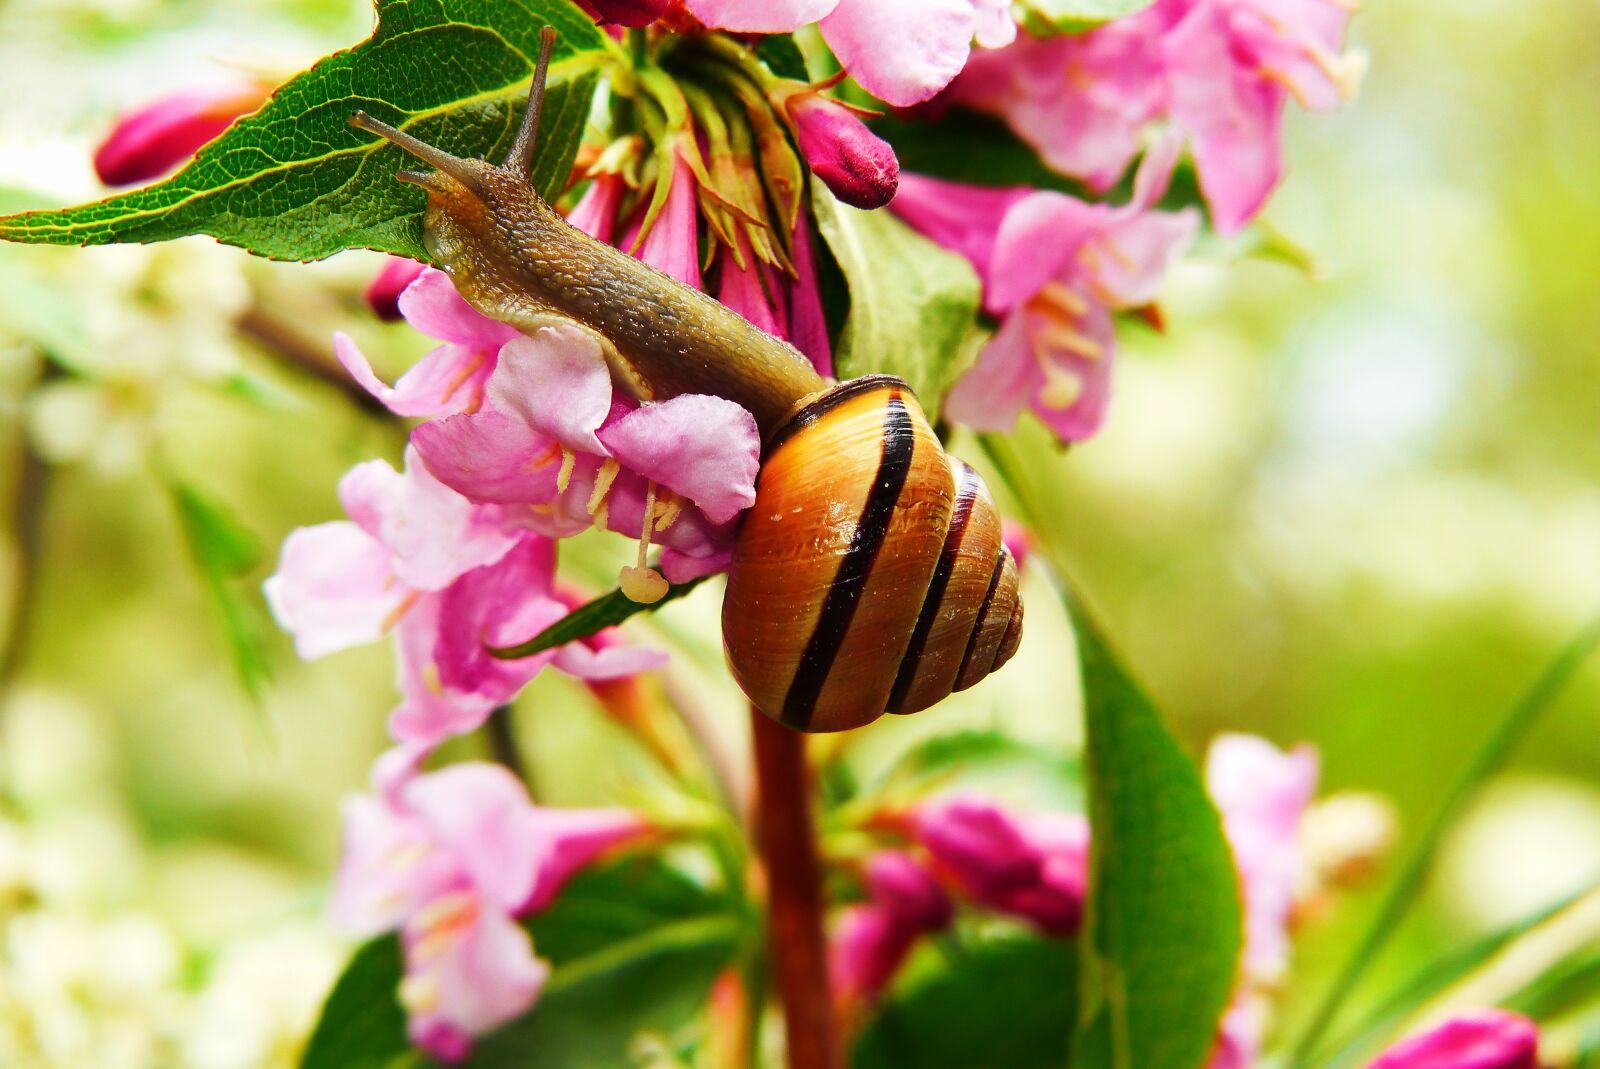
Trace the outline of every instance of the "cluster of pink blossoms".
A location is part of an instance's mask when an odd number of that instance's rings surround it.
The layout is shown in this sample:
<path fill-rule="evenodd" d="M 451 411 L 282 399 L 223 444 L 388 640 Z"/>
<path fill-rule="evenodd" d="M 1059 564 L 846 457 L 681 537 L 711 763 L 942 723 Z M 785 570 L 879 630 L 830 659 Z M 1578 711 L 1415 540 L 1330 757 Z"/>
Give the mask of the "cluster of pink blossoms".
<path fill-rule="evenodd" d="M 547 908 L 571 875 L 612 849 L 651 833 L 639 816 L 622 809 L 550 809 L 532 805 L 522 784 L 502 767 L 478 763 L 456 764 L 435 772 L 417 773 L 422 750 L 402 747 L 388 753 L 374 769 L 374 792 L 347 800 L 344 811 L 344 850 L 331 911 L 336 921 L 356 935 L 400 931 L 406 969 L 399 995 L 408 1013 L 410 1037 L 417 1046 L 448 1062 L 467 1056 L 472 1039 L 514 1019 L 534 1004 L 550 971 L 548 963 L 538 958 L 530 936 L 517 920 Z"/>

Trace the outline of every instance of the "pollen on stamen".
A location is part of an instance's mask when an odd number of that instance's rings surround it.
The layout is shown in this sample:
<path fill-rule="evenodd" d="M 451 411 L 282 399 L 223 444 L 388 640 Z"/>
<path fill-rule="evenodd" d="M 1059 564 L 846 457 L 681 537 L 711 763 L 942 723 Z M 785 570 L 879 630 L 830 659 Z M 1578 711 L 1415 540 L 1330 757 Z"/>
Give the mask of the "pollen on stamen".
<path fill-rule="evenodd" d="M 1105 349 L 1101 343 L 1064 323 L 1052 321 L 1035 326 L 1033 333 L 1036 343 L 1045 347 L 1062 350 L 1087 359 L 1098 359 L 1104 355 Z"/>
<path fill-rule="evenodd" d="M 656 488 L 654 482 L 647 482 L 646 497 L 641 523 L 641 528 L 635 565 L 622 567 L 619 573 L 619 588 L 628 599 L 640 604 L 652 604 L 664 597 L 668 589 L 668 583 L 656 570 L 648 566 L 646 561 L 656 514 Z"/>
<path fill-rule="evenodd" d="M 570 483 L 571 477 L 575 463 L 575 453 L 565 446 L 561 446 L 562 457 L 561 466 L 558 472 L 556 485 L 558 493 L 565 493 Z"/>
<path fill-rule="evenodd" d="M 586 504 L 586 510 L 594 520 L 594 526 L 598 529 L 604 529 L 607 520 L 606 498 L 619 472 L 619 465 L 615 458 L 607 457 L 596 474 L 596 480 Z"/>

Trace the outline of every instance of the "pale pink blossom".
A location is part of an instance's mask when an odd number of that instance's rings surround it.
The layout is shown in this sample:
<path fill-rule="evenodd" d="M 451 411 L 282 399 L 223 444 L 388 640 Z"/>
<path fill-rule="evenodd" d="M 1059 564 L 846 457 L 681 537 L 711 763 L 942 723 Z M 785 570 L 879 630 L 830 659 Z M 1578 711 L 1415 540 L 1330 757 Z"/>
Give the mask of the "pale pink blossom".
<path fill-rule="evenodd" d="M 549 974 L 549 964 L 537 957 L 529 934 L 514 918 L 547 907 L 568 877 L 612 848 L 647 833 L 646 824 L 627 810 L 550 810 L 532 805 L 519 781 L 499 765 L 465 764 L 415 775 L 418 750 L 388 754 L 376 770 L 375 794 L 351 797 L 344 806 L 344 849 L 331 908 L 335 921 L 359 936 L 400 929 L 406 967 L 399 998 L 407 1011 L 412 1042 L 447 1062 L 465 1058 L 473 1039 L 521 1015 L 534 1005 Z"/>
<path fill-rule="evenodd" d="M 919 937 L 948 927 L 954 911 L 947 895 L 926 867 L 902 851 L 883 851 L 873 856 L 866 869 L 867 903 L 850 906 L 841 913 L 829 945 L 829 968 L 835 1000 L 844 1007 L 875 1001 L 903 964 Z"/>
<path fill-rule="evenodd" d="M 100 180 L 109 185 L 127 185 L 160 177 L 189 160 L 198 149 L 222 133 L 239 116 L 254 110 L 265 101 L 271 87 L 254 81 L 190 88 L 174 93 L 120 115 L 113 129 L 95 151 L 93 165 Z"/>
<path fill-rule="evenodd" d="M 428 417 L 474 411 L 481 404 L 484 385 L 494 368 L 497 353 L 505 343 L 519 336 L 515 328 L 484 317 L 459 296 L 446 273 L 427 267 L 401 291 L 396 301 L 401 315 L 417 330 L 444 343 L 424 356 L 391 387 L 378 380 L 365 356 L 347 335 L 335 333 L 335 355 L 357 383 L 399 416 Z"/>
<path fill-rule="evenodd" d="M 1200 220 L 1192 209 L 1168 213 L 1154 208 L 1167 187 L 1179 146 L 1170 136 L 1147 152 L 1129 202 L 1121 206 L 1088 203 L 1053 191 L 993 190 L 905 174 L 892 208 L 920 231 L 971 260 L 984 283 L 984 307 L 1001 318 L 999 330 L 980 353 L 975 367 L 956 383 L 946 402 L 947 415 L 979 430 L 1008 431 L 1024 408 L 1031 408 L 1063 441 L 1081 441 L 1099 429 L 1107 408 L 1116 342 L 1110 313 L 1152 302 L 1167 269 L 1193 237 Z"/>
<path fill-rule="evenodd" d="M 1249 978 L 1262 983 L 1276 982 L 1287 966 L 1288 927 L 1296 889 L 1302 880 L 1304 863 L 1299 846 L 1299 825 L 1313 796 L 1319 772 L 1316 753 L 1305 745 L 1285 753 L 1263 738 L 1228 733 L 1215 738 L 1208 751 L 1205 769 L 1207 790 L 1219 810 L 1240 877 L 1245 901 L 1245 933 L 1244 968 Z"/>
<path fill-rule="evenodd" d="M 439 591 L 470 570 L 498 560 L 518 541 L 518 533 L 504 530 L 499 508 L 475 504 L 435 479 L 408 448 L 404 472 L 396 472 L 386 461 L 376 460 L 357 465 L 341 481 L 338 492 L 350 519 L 295 530 L 285 541 L 278 571 L 264 583 L 265 594 L 278 622 L 295 636 L 297 651 L 307 659 L 378 639 L 424 592 Z"/>
<path fill-rule="evenodd" d="M 594 525 L 641 538 L 641 551 L 650 542 L 663 545 L 663 570 L 675 582 L 720 569 L 731 551 L 734 519 L 754 501 L 754 479 L 759 460 L 759 435 L 750 413 L 723 399 L 691 394 L 639 406 L 613 394 L 610 375 L 597 340 L 581 328 L 557 325 L 508 343 L 502 350 L 481 411 L 428 422 L 413 432 L 412 440 L 423 460 L 442 481 L 474 501 L 507 505 L 515 522 L 558 538 Z"/>
<path fill-rule="evenodd" d="M 780 33 L 814 23 L 847 72 L 872 94 L 895 106 L 911 105 L 931 98 L 957 75 L 968 60 L 974 38 L 985 48 L 1001 48 L 1017 35 L 1008 0 L 684 0 L 688 10 L 709 27 L 743 32 Z"/>
<path fill-rule="evenodd" d="M 1458 1015 L 1431 1029 L 1393 1045 L 1368 1064 L 1367 1069 L 1538 1069 L 1538 1030 L 1532 1021 L 1518 1014 L 1501 1010 L 1480 1010 Z"/>
<path fill-rule="evenodd" d="M 989 800 L 974 796 L 940 800 L 920 807 L 911 814 L 913 834 L 943 872 L 975 903 L 1027 921 L 1050 935 L 1072 935 L 1080 924 L 1087 877 L 1089 826 L 1081 813 L 1015 814 Z"/>

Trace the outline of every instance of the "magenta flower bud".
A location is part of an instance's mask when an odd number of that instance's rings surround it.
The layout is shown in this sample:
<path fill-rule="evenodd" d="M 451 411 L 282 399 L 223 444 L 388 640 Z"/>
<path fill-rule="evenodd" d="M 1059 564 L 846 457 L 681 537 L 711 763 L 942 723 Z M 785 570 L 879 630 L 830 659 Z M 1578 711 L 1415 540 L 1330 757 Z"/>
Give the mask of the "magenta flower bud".
<path fill-rule="evenodd" d="M 676 0 L 581 0 L 581 5 L 601 22 L 636 28 L 643 27 L 657 20 L 673 6 Z"/>
<path fill-rule="evenodd" d="M 1079 814 L 1013 815 L 994 803 L 975 797 L 935 803 L 918 811 L 913 818 L 916 837 L 940 866 L 972 900 L 990 909 L 1024 919 L 1051 935 L 1071 935 L 1079 927 L 1086 884 L 1089 830 L 1085 819 Z"/>
<path fill-rule="evenodd" d="M 123 114 L 94 154 L 94 167 L 101 181 L 109 185 L 127 185 L 158 178 L 184 163 L 202 146 L 223 132 L 235 118 L 255 109 L 265 99 L 269 88 L 257 83 L 235 84 L 184 90 Z"/>
<path fill-rule="evenodd" d="M 876 854 L 867 865 L 866 881 L 870 902 L 843 911 L 830 945 L 830 976 L 837 1000 L 844 1006 L 875 1000 L 902 966 L 920 936 L 941 930 L 950 924 L 954 910 L 942 887 L 924 866 L 902 851 L 886 851 Z"/>
<path fill-rule="evenodd" d="M 1369 1064 L 1367 1069 L 1537 1069 L 1538 1033 L 1533 1022 L 1519 1015 L 1501 1010 L 1483 1010 L 1455 1016 L 1429 1031 L 1408 1038 L 1390 1047 Z"/>
<path fill-rule="evenodd" d="M 800 149 L 812 170 L 842 202 L 862 209 L 874 209 L 890 203 L 899 187 L 899 164 L 891 146 L 868 129 L 858 116 L 843 104 L 816 92 L 800 92 L 789 98 L 786 108 L 795 125 Z"/>
<path fill-rule="evenodd" d="M 427 269 L 425 264 L 403 257 L 391 256 L 366 289 L 365 300 L 378 318 L 387 321 L 395 321 L 402 318 L 399 300 L 402 292 Z"/>

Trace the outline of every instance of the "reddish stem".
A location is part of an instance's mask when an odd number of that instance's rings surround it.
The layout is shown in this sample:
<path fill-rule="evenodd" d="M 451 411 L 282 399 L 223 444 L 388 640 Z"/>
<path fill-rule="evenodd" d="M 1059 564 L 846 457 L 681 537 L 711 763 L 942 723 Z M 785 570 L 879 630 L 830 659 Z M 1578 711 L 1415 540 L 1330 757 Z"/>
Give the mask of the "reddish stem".
<path fill-rule="evenodd" d="M 805 756 L 805 737 L 751 709 L 757 778 L 757 827 L 767 871 L 770 947 L 774 976 L 785 1014 L 789 1069 L 841 1069 L 842 1060 L 833 1018 L 823 931 L 823 898 L 811 803 L 811 782 Z"/>

